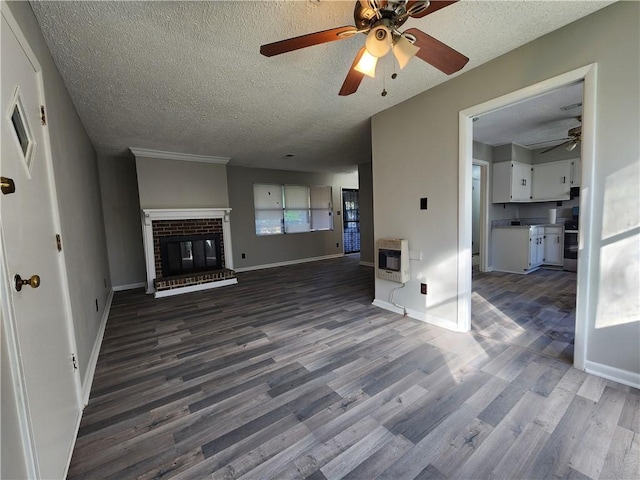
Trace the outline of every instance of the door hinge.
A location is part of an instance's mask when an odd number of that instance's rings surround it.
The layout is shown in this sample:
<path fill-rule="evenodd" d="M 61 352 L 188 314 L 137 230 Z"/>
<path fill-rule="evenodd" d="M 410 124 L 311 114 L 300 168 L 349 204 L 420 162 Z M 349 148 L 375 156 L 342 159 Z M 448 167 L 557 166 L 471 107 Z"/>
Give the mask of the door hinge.
<path fill-rule="evenodd" d="M 46 119 L 45 108 L 42 104 L 40 107 L 40 111 L 41 123 L 44 127 L 46 124 Z"/>
<path fill-rule="evenodd" d="M 60 252 L 62 251 L 62 247 L 61 238 L 60 234 L 56 234 L 56 243 L 58 252 Z"/>
<path fill-rule="evenodd" d="M 72 363 L 75 370 L 79 369 L 78 368 L 77 364 L 76 355 L 74 354 L 72 354 Z"/>

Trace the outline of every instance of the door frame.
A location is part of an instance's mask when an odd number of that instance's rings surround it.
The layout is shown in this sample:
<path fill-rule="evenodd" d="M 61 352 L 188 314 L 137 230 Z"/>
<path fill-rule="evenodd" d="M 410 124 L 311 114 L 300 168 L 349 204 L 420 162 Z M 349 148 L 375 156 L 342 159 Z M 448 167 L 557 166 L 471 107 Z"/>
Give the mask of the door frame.
<path fill-rule="evenodd" d="M 344 191 L 354 191 L 358 192 L 358 200 L 359 198 L 359 188 L 349 187 L 341 187 L 340 193 L 340 197 L 342 216 L 341 224 L 342 246 L 342 253 L 349 255 L 345 251 L 345 245 L 344 236 L 346 220 L 344 204 Z M 359 249 L 358 252 L 351 252 L 354 253 L 359 253 L 360 251 Z M 358 218 L 358 225 L 360 221 Z M 359 199 L 358 201 L 358 207 L 359 205 Z"/>
<path fill-rule="evenodd" d="M 1 319 L 7 340 L 8 356 L 17 410 L 21 439 L 27 472 L 30 478 L 40 477 L 35 444 L 29 410 L 24 373 L 16 327 L 16 315 L 12 297 L 12 278 L 7 263 L 7 254 L 4 236 L 4 226 L 0 215 L 0 289 L 0 298 L 2 302 Z M 47 106 L 42 68 L 33 50 L 6 2 L 0 2 L 0 14 L 6 21 L 32 66 L 37 77 L 40 99 Z M 56 256 L 60 277 L 63 308 L 70 350 L 69 361 L 74 353 L 77 356 L 77 346 L 72 311 L 68 277 L 64 248 Z M 43 144 L 39 147 L 43 149 L 51 207 L 51 214 L 55 231 L 62 235 L 60 214 L 54 174 L 50 136 L 48 125 L 42 126 Z M 78 424 L 74 426 L 76 433 L 79 426 L 83 404 L 81 382 L 79 369 L 75 369 L 73 377 L 74 393 L 79 411 Z M 65 463 L 68 469 L 72 451 Z"/>
<path fill-rule="evenodd" d="M 490 229 L 489 226 L 488 207 L 489 203 L 489 188 L 490 162 L 483 160 L 472 158 L 472 165 L 480 166 L 480 199 L 479 240 L 479 254 L 480 258 L 479 267 L 479 272 L 485 272 L 489 271 L 488 262 L 489 236 Z"/>
<path fill-rule="evenodd" d="M 593 305 L 588 301 L 590 290 L 597 284 L 595 275 L 587 260 L 592 254 L 591 239 L 598 235 L 594 231 L 592 218 L 595 181 L 595 140 L 597 85 L 597 64 L 593 63 L 468 108 L 459 112 L 459 168 L 458 247 L 457 302 L 458 306 L 457 331 L 469 331 L 471 327 L 471 202 L 473 147 L 473 118 L 528 99 L 576 82 L 584 81 L 582 125 L 582 190 L 591 194 L 581 196 L 580 208 L 581 216 L 581 242 L 577 281 L 574 367 L 585 370 L 588 337 L 587 321 L 594 316 Z"/>

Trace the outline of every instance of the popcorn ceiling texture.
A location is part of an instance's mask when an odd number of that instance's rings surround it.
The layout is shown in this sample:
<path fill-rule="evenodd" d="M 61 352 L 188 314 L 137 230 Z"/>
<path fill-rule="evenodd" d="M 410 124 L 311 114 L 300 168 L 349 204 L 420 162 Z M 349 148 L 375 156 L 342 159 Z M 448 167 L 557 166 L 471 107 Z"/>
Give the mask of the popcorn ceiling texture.
<path fill-rule="evenodd" d="M 70 2 L 35 2 L 30 2 L 73 101 L 96 149 L 104 155 L 123 155 L 131 147 L 195 154 L 231 157 L 230 165 L 310 171 L 352 171 L 355 165 L 371 160 L 369 119 L 373 115 L 451 78 L 415 58 L 393 81 L 389 77 L 394 68 L 391 54 L 385 59 L 386 81 L 380 68 L 375 79 L 366 78 L 354 95 L 339 98 L 338 91 L 357 51 L 364 43 L 364 34 L 270 58 L 259 55 L 259 45 L 291 37 L 353 23 L 353 1 Z M 403 28 L 418 27 L 471 58 L 462 73 L 611 3 L 584 1 L 463 1 L 423 18 L 409 20 Z M 384 86 L 390 93 L 385 97 L 379 96 Z"/>

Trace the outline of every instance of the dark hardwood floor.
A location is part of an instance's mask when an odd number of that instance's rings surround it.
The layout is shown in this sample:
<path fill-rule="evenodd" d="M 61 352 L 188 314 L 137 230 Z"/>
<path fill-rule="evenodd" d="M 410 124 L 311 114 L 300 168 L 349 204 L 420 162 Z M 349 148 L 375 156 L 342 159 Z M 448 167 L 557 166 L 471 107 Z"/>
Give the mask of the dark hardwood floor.
<path fill-rule="evenodd" d="M 640 391 L 575 370 L 565 360 L 549 356 L 551 341 L 540 352 L 504 331 L 491 338 L 489 327 L 475 322 L 471 333 L 455 333 L 373 307 L 373 269 L 359 266 L 356 257 L 345 258 L 239 274 L 239 285 L 157 300 L 137 290 L 115 294 L 88 406 L 85 410 L 68 478 L 278 479 L 291 478 L 335 479 L 548 478 L 638 478 L 640 465 Z M 545 325 L 546 308 L 528 321 Z M 499 293 L 483 292 L 484 301 Z"/>

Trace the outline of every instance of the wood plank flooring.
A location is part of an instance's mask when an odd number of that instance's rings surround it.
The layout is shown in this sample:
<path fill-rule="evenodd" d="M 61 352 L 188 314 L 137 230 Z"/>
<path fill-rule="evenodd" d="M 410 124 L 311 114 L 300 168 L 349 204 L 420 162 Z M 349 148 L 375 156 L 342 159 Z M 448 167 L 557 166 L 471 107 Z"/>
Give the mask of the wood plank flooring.
<path fill-rule="evenodd" d="M 472 311 L 472 329 L 479 334 L 511 344 L 518 345 L 535 352 L 561 359 L 573 365 L 575 328 L 576 290 L 577 282 L 576 273 L 543 268 L 526 275 L 522 275 L 498 272 L 482 273 L 474 271 L 473 278 Z"/>
<path fill-rule="evenodd" d="M 464 334 L 451 332 L 373 307 L 373 269 L 359 266 L 354 257 L 238 274 L 239 284 L 203 292 L 156 300 L 138 290 L 115 294 L 88 406 L 85 410 L 69 473 L 69 479 L 190 479 L 213 478 L 276 479 L 295 478 L 325 479 L 530 478 L 637 478 L 640 473 L 640 391 L 579 372 L 564 361 L 502 338 L 498 341 L 476 331 Z"/>

